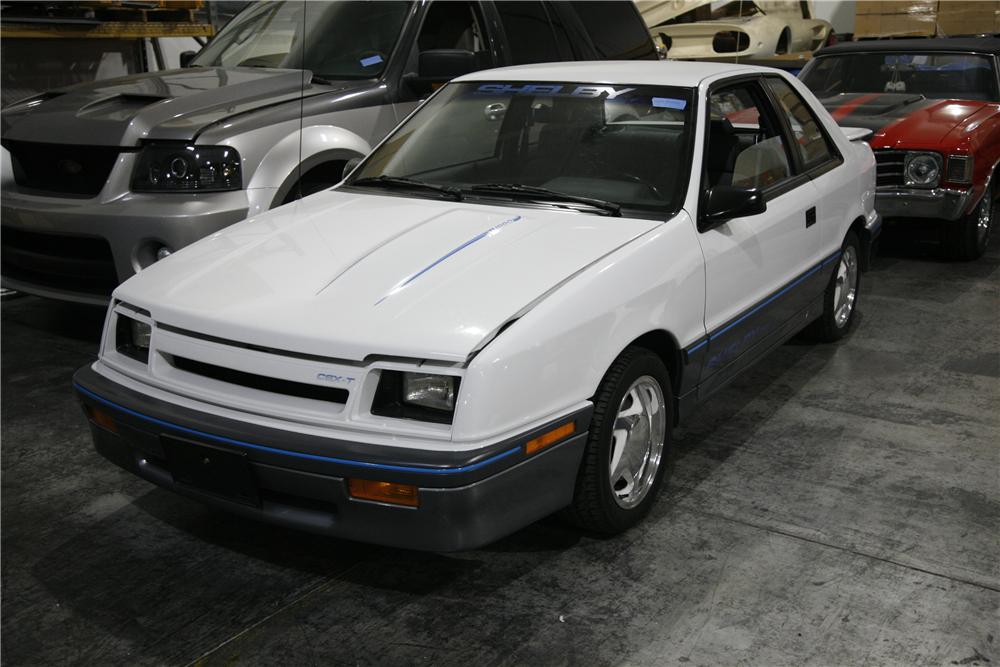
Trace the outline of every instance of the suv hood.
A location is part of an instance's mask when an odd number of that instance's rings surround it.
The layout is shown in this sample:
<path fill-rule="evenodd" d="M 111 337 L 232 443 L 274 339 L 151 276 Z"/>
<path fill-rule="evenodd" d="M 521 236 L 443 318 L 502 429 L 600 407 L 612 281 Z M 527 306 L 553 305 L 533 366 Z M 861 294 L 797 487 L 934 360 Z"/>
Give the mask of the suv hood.
<path fill-rule="evenodd" d="M 208 126 L 254 110 L 303 97 L 367 83 L 354 81 L 316 89 L 302 84 L 311 80 L 312 75 L 309 71 L 248 68 L 203 68 L 199 67 L 136 75 L 88 83 L 50 91 L 13 105 L 3 111 L 1 129 L 5 139 L 37 142 L 135 147 L 143 140 L 192 140 Z"/>
<path fill-rule="evenodd" d="M 157 322 L 205 335 L 297 353 L 356 360 L 376 355 L 463 362 L 497 331 L 582 269 L 662 223 L 651 220 L 605 217 L 546 208 L 474 204 L 382 195 L 327 191 L 274 210 L 210 236 L 139 273 L 116 290 L 114 297 L 150 311 Z"/>

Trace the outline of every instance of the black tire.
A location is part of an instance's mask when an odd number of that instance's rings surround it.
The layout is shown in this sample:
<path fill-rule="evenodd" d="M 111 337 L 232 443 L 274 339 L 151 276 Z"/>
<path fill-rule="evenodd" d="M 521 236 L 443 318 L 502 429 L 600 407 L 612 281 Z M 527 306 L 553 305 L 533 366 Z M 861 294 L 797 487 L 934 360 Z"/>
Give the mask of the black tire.
<path fill-rule="evenodd" d="M 945 223 L 946 227 L 944 240 L 946 253 L 950 258 L 958 260 L 969 261 L 977 259 L 983 255 L 987 247 L 993 226 L 998 216 L 998 204 L 994 197 L 995 185 L 992 181 L 977 207 L 968 215 L 952 223 Z"/>
<path fill-rule="evenodd" d="M 610 535 L 620 533 L 640 521 L 648 512 L 655 501 L 668 466 L 673 418 L 673 401 L 669 374 L 661 359 L 646 348 L 628 347 L 613 363 L 602 380 L 594 399 L 595 406 L 590 428 L 590 432 L 577 478 L 573 502 L 564 514 L 570 521 L 587 530 Z M 651 480 L 645 485 L 646 491 L 635 506 L 627 508 L 620 505 L 611 480 L 612 445 L 614 426 L 622 404 L 633 383 L 648 377 L 656 382 L 662 395 L 662 408 L 665 426 L 663 430 L 663 446 L 654 464 L 650 457 L 640 469 L 647 473 L 635 476 Z M 656 470 L 648 470 L 645 465 L 656 465 Z"/>
<path fill-rule="evenodd" d="M 806 328 L 805 333 L 807 337 L 815 341 L 828 343 L 838 340 L 848 333 L 856 319 L 860 297 L 861 277 L 860 261 L 861 257 L 861 245 L 857 235 L 849 230 L 842 245 L 840 258 L 834 263 L 829 282 L 823 296 L 823 313 L 819 318 Z M 855 264 L 854 275 L 854 293 L 851 303 L 847 318 L 838 317 L 838 287 L 841 283 L 845 262 L 849 262 L 851 253 Z"/>

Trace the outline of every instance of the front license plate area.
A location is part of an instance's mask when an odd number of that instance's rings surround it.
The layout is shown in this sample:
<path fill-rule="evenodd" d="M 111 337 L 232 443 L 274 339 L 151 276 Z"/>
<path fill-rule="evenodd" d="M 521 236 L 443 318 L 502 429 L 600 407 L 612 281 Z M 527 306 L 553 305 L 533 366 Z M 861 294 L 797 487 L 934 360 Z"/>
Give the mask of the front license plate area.
<path fill-rule="evenodd" d="M 162 435 L 161 440 L 175 482 L 224 497 L 230 500 L 253 506 L 259 506 L 259 498 L 252 470 L 246 453 L 218 446 Z"/>

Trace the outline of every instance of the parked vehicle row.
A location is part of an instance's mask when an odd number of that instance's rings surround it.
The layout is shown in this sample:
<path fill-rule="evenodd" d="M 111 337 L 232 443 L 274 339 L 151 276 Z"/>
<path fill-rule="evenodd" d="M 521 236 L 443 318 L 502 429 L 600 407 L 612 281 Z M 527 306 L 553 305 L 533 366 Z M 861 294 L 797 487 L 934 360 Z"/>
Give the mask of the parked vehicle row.
<path fill-rule="evenodd" d="M 840 46 L 821 50 L 799 79 L 774 69 L 717 63 L 657 62 L 637 12 L 629 2 L 485 2 L 261 3 L 241 14 L 182 71 L 54 91 L 3 112 L 3 275 L 5 285 L 79 302 L 111 302 L 98 360 L 73 377 L 99 453 L 125 469 L 161 486 L 247 516 L 333 536 L 422 549 L 447 550 L 478 547 L 560 509 L 582 527 L 610 534 L 629 528 L 648 512 L 665 477 L 672 429 L 714 393 L 797 333 L 832 343 L 849 332 L 858 310 L 861 280 L 883 224 L 923 216 L 943 219 L 948 249 L 969 260 L 984 251 L 997 209 L 992 177 L 1000 157 L 999 40 L 929 40 Z"/>
<path fill-rule="evenodd" d="M 445 86 L 383 142 L 337 187 L 230 227 L 144 270 L 115 291 L 98 362 L 77 372 L 74 383 L 90 417 L 96 449 L 112 461 L 151 482 L 249 516 L 330 535 L 411 548 L 447 550 L 477 547 L 565 507 L 580 526 L 611 534 L 635 524 L 649 509 L 663 480 L 672 428 L 698 404 L 805 326 L 819 340 L 834 341 L 849 330 L 857 312 L 860 276 L 880 223 L 874 208 L 875 160 L 867 144 L 850 141 L 800 82 L 776 70 L 726 65 L 637 62 L 535 65 L 468 74 Z"/>

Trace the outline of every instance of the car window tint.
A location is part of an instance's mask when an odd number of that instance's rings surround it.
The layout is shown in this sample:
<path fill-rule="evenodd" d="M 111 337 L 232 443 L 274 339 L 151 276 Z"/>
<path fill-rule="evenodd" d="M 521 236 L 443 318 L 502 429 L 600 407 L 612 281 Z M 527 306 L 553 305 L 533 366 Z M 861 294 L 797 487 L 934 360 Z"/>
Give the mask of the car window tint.
<path fill-rule="evenodd" d="M 632 3 L 613 0 L 578 0 L 571 3 L 601 57 L 607 59 L 658 59 L 647 29 Z"/>
<path fill-rule="evenodd" d="M 506 33 L 511 57 L 511 63 L 516 65 L 563 60 L 555 39 L 555 33 L 542 2 L 506 0 L 495 3 Z"/>
<path fill-rule="evenodd" d="M 988 56 L 969 54 L 918 52 L 904 53 L 863 53 L 823 56 L 809 64 L 802 72 L 802 80 L 817 96 L 826 97 L 846 93 L 895 93 L 920 94 L 930 99 L 943 99 L 952 98 L 991 101 L 1000 101 L 994 59 Z"/>
<path fill-rule="evenodd" d="M 470 51 L 477 54 L 481 61 L 489 55 L 485 43 L 481 26 L 473 3 L 445 1 L 439 0 L 430 5 L 417 39 L 417 46 L 420 51 L 440 49 L 456 49 Z M 492 63 L 480 62 L 485 67 Z"/>
<path fill-rule="evenodd" d="M 833 151 L 820 127 L 820 123 L 802 99 L 786 82 L 769 76 L 766 81 L 779 103 L 779 108 L 788 120 L 794 135 L 794 147 L 801 158 L 804 168 L 808 169 L 822 164 L 832 159 L 834 155 Z"/>
<path fill-rule="evenodd" d="M 710 118 L 705 159 L 709 187 L 724 186 L 765 189 L 776 185 L 789 178 L 792 172 L 783 136 L 773 125 L 766 113 L 762 114 L 756 84 L 746 84 L 726 88 L 712 93 L 709 99 Z"/>

